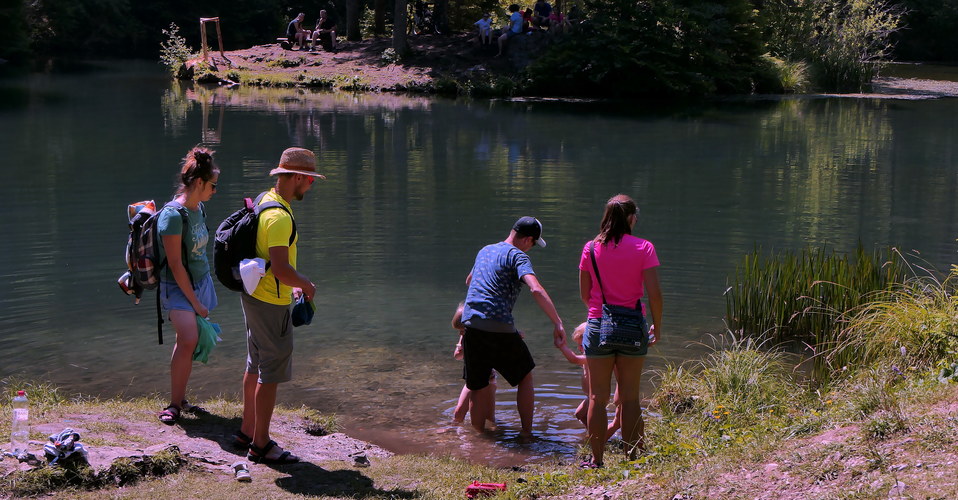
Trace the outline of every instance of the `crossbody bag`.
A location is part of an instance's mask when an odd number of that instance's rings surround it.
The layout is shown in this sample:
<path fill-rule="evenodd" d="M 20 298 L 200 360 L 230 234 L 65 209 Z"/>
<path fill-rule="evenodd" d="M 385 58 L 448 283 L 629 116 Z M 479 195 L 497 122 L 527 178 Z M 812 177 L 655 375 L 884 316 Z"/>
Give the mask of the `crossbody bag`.
<path fill-rule="evenodd" d="M 649 326 L 644 317 L 641 306 L 641 298 L 636 304 L 635 309 L 624 306 L 608 304 L 605 297 L 600 275 L 594 253 L 595 241 L 590 243 L 589 253 L 602 298 L 601 318 L 599 332 L 599 347 L 613 348 L 634 351 L 639 351 L 647 349 L 649 338 Z"/>

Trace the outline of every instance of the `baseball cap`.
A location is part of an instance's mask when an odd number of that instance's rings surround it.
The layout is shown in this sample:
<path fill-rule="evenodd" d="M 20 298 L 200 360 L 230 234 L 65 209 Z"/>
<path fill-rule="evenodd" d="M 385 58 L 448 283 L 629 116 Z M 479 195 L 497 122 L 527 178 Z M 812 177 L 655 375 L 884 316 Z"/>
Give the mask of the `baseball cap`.
<path fill-rule="evenodd" d="M 524 216 L 517 220 L 512 229 L 522 236 L 532 236 L 539 247 L 547 247 L 546 241 L 541 237 L 543 229 L 541 222 L 535 218 L 530 216 Z"/>

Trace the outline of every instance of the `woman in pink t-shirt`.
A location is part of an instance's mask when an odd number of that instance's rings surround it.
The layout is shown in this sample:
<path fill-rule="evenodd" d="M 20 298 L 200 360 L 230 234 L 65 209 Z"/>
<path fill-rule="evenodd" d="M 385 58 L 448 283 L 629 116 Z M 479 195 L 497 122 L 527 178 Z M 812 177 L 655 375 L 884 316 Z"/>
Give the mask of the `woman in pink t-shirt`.
<path fill-rule="evenodd" d="M 579 265 L 580 297 L 588 308 L 588 324 L 583 341 L 589 375 L 589 395 L 590 401 L 587 423 L 593 460 L 582 463 L 584 467 L 601 467 L 602 463 L 608 425 L 606 408 L 611 390 L 611 378 L 614 371 L 618 386 L 622 417 L 621 428 L 623 439 L 631 449 L 630 455 L 644 451 L 644 423 L 642 419 L 639 391 L 644 359 L 648 346 L 656 343 L 661 337 L 662 296 L 657 273 L 659 263 L 653 244 L 631 234 L 637 219 L 638 210 L 634 201 L 623 193 L 611 198 L 606 204 L 598 235 L 584 246 Z M 623 349 L 599 346 L 599 326 L 604 295 L 605 303 L 642 309 L 643 313 L 651 314 L 652 323 L 648 342 L 639 349 Z M 601 282 L 601 289 L 592 264 L 593 251 Z M 648 309 L 643 308 L 641 300 L 647 294 Z"/>

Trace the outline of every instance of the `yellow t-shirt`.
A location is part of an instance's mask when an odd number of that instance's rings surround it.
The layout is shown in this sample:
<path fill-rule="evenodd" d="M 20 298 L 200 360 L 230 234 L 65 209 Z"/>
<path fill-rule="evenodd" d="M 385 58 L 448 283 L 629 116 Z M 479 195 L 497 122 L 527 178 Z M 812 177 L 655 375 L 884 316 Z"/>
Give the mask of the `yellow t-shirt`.
<path fill-rule="evenodd" d="M 289 203 L 272 188 L 263 198 L 260 203 L 275 201 L 280 203 L 290 210 L 290 215 L 278 208 L 267 209 L 259 214 L 256 245 L 256 256 L 269 261 L 269 247 L 289 246 L 289 263 L 295 270 L 297 263 L 297 248 L 298 234 L 290 246 L 290 238 L 293 227 L 293 220 Z M 292 301 L 292 287 L 277 281 L 270 266 L 265 275 L 260 281 L 252 296 L 257 299 L 274 305 L 289 305 Z M 279 282 L 279 290 L 276 289 Z"/>

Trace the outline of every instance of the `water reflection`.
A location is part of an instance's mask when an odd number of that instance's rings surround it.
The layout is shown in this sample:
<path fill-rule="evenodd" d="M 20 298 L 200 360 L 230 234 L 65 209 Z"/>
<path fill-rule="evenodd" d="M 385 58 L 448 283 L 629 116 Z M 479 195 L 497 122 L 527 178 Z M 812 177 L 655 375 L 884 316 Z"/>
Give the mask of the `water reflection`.
<path fill-rule="evenodd" d="M 134 68 L 105 77 L 95 74 L 35 78 L 23 83 L 16 107 L 0 107 L 4 216 L 0 221 L 0 277 L 0 351 L 11 373 L 49 377 L 68 391 L 112 395 L 165 391 L 169 346 L 155 347 L 155 312 L 148 306 L 133 307 L 115 288 L 126 233 L 124 209 L 133 200 L 170 197 L 180 153 L 200 141 L 215 145 L 222 171 L 216 197 L 207 205 L 210 221 L 218 221 L 270 184 L 266 174 L 285 147 L 297 145 L 319 151 L 321 170 L 329 177 L 296 206 L 302 269 L 318 283 L 318 313 L 313 326 L 297 332 L 294 378 L 279 394 L 284 402 L 339 414 L 352 434 L 401 450 L 432 451 L 503 463 L 570 454 L 585 434 L 571 414 L 582 396 L 578 371 L 552 347 L 550 324 L 527 295 L 521 296 L 515 312 L 537 363 L 536 443 L 521 444 L 512 439 L 519 428 L 513 393 L 502 384 L 498 397 L 499 434 L 485 438 L 448 423 L 461 382 L 461 364 L 451 358 L 456 333 L 446 325 L 465 292 L 464 279 L 480 246 L 503 239 L 516 216 L 529 213 L 543 221 L 550 247 L 530 252 L 534 267 L 569 326 L 585 319 L 575 280 L 582 244 L 596 232 L 604 200 L 618 192 L 630 193 L 642 207 L 638 232 L 656 243 L 661 260 L 667 337 L 648 359 L 650 371 L 700 354 L 703 334 L 721 331 L 726 276 L 751 248 L 793 248 L 828 243 L 841 250 L 890 244 L 915 249 L 942 269 L 953 260 L 958 223 L 958 152 L 950 144 L 958 129 L 958 101 L 895 101 L 816 99 L 725 103 L 682 109 L 651 109 L 644 103 L 456 101 L 387 95 L 352 95 L 256 88 L 216 89 L 171 85 L 162 70 Z M 221 305 L 213 314 L 225 331 L 209 365 L 196 366 L 192 387 L 198 398 L 238 391 L 246 353 L 239 299 L 221 288 Z"/>

